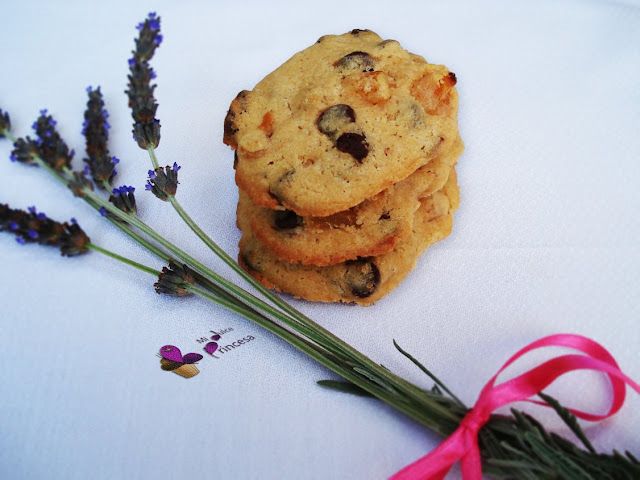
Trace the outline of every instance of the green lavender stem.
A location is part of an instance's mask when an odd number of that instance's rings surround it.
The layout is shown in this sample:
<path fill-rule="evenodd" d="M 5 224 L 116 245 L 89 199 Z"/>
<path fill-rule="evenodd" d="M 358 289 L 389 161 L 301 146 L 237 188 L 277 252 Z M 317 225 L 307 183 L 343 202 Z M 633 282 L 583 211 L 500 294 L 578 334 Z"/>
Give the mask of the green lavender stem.
<path fill-rule="evenodd" d="M 88 243 L 86 246 L 90 249 L 101 253 L 113 259 L 121 262 L 145 272 L 155 276 L 159 276 L 160 272 L 154 269 L 117 254 L 92 243 Z"/>

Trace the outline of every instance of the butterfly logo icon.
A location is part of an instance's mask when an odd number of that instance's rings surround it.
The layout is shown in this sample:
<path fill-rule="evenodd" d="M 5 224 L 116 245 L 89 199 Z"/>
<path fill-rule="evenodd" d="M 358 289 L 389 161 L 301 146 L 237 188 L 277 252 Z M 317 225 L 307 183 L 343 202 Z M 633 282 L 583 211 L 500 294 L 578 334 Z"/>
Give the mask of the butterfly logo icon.
<path fill-rule="evenodd" d="M 171 371 L 186 378 L 190 378 L 198 374 L 199 370 L 194 364 L 199 361 L 204 357 L 202 355 L 195 353 L 189 353 L 183 356 L 179 348 L 172 345 L 165 345 L 160 349 L 161 361 L 161 369 L 167 371 Z"/>

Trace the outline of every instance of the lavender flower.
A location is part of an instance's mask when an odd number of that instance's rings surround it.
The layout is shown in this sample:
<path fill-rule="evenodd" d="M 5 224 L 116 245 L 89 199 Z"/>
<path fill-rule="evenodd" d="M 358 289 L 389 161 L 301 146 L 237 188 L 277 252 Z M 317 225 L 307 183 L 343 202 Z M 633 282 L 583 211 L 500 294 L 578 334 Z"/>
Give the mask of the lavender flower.
<path fill-rule="evenodd" d="M 49 218 L 44 213 L 38 213 L 34 207 L 30 207 L 27 211 L 11 208 L 5 204 L 0 204 L 0 231 L 8 231 L 16 235 L 16 239 L 22 246 L 31 243 L 60 247 L 62 255 L 70 256 L 87 253 L 90 240 L 74 220 L 71 224 L 58 222 Z"/>
<path fill-rule="evenodd" d="M 39 156 L 39 149 L 36 142 L 28 137 L 25 139 L 19 138 L 14 144 L 14 148 L 10 156 L 11 161 L 27 164 L 35 164 L 35 157 Z"/>
<path fill-rule="evenodd" d="M 170 196 L 175 196 L 177 191 L 178 179 L 178 172 L 181 168 L 175 161 L 172 167 L 168 166 L 164 168 L 160 167 L 154 170 L 149 170 L 148 172 L 149 178 L 145 187 L 146 191 L 150 191 L 157 197 L 166 202 Z"/>
<path fill-rule="evenodd" d="M 154 284 L 155 289 L 158 294 L 164 294 L 174 296 L 185 296 L 190 295 L 189 289 L 195 282 L 193 274 L 186 264 L 182 267 L 180 267 L 171 261 L 169 264 L 169 268 L 163 267 L 162 273 L 158 276 L 158 282 Z"/>
<path fill-rule="evenodd" d="M 137 39 L 135 39 L 136 49 L 133 53 L 133 57 L 137 62 L 148 61 L 153 57 L 156 48 L 161 44 L 163 39 L 160 33 L 160 26 L 161 18 L 154 12 L 150 12 L 145 20 L 137 25 L 136 28 L 140 33 Z"/>
<path fill-rule="evenodd" d="M 60 246 L 62 256 L 75 256 L 87 253 L 89 249 L 87 246 L 90 242 L 89 238 L 73 218 L 71 225 L 65 223 L 66 230 L 62 236 Z"/>
<path fill-rule="evenodd" d="M 109 201 L 122 211 L 129 214 L 137 215 L 137 208 L 134 194 L 135 188 L 131 186 L 121 186 L 113 189 L 112 194 L 109 199 Z M 115 219 L 120 220 L 119 217 L 107 215 Z"/>
<path fill-rule="evenodd" d="M 145 20 L 138 25 L 139 34 L 135 42 L 136 47 L 128 61 L 130 72 L 128 76 L 129 82 L 126 92 L 129 98 L 129 104 L 134 122 L 133 127 L 133 135 L 140 148 L 145 149 L 151 147 L 156 148 L 160 140 L 160 122 L 155 117 L 158 105 L 154 97 L 155 84 L 151 86 L 151 80 L 155 78 L 156 74 L 149 65 L 149 60 L 153 57 L 155 50 L 162 42 L 162 36 L 160 32 L 160 18 L 152 11 Z"/>
<path fill-rule="evenodd" d="M 107 145 L 110 126 L 107 120 L 109 115 L 105 108 L 102 94 L 99 86 L 96 90 L 89 86 L 87 89 L 88 97 L 87 108 L 84 114 L 84 119 L 82 133 L 85 137 L 86 141 L 86 152 L 88 157 L 83 160 L 88 165 L 92 177 L 98 188 L 105 189 L 105 183 L 111 183 L 116 173 L 115 166 L 119 161 L 116 157 L 110 157 Z"/>
<path fill-rule="evenodd" d="M 61 171 L 65 168 L 70 168 L 74 151 L 70 150 L 55 128 L 57 123 L 48 113 L 46 109 L 40 110 L 40 115 L 37 120 L 32 126 L 38 138 L 34 141 L 38 148 L 38 156 L 52 168 L 57 171 Z M 27 136 L 27 143 L 32 142 Z"/>

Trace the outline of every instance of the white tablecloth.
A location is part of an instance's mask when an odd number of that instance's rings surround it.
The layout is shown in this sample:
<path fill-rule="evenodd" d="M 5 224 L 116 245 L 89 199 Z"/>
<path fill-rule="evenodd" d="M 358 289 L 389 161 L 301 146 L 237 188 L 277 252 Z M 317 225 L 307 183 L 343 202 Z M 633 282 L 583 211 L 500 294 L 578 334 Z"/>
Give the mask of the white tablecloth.
<path fill-rule="evenodd" d="M 182 164 L 178 199 L 207 232 L 231 255 L 238 253 L 232 151 L 221 143 L 224 116 L 232 98 L 322 35 L 366 27 L 457 73 L 460 98 L 460 131 L 467 146 L 458 167 L 462 201 L 451 237 L 430 249 L 399 288 L 372 308 L 317 304 L 291 300 L 295 306 L 379 362 L 425 387 L 431 383 L 392 347 L 392 338 L 423 362 L 470 405 L 484 384 L 513 352 L 541 336 L 562 332 L 585 334 L 607 346 L 630 376 L 640 380 L 640 129 L 640 5 L 636 2 L 593 1 L 539 2 L 322 2 L 303 7 L 299 2 L 118 2 L 3 2 L 0 15 L 0 107 L 10 113 L 15 135 L 27 135 L 41 108 L 49 108 L 68 143 L 77 149 L 76 167 L 80 167 L 84 144 L 81 132 L 87 85 L 101 86 L 111 117 L 110 151 L 121 159 L 116 183 L 135 186 L 141 217 L 186 249 L 235 279 L 178 220 L 172 209 L 143 190 L 149 160 L 131 139 L 131 121 L 124 92 L 136 24 L 154 9 L 161 15 L 164 40 L 154 59 L 162 134 L 158 154 L 161 164 Z M 253 324 L 200 299 L 174 299 L 155 295 L 150 275 L 125 268 L 98 254 L 64 260 L 51 248 L 18 245 L 9 234 L 0 234 L 1 291 L 0 479 L 112 479 L 116 478 L 353 479 L 385 478 L 438 444 L 439 438 L 380 402 L 323 390 L 314 382 L 336 376 Z M 39 170 L 8 162 L 10 143 L 0 140 L 0 201 L 19 209 L 34 205 L 55 219 L 77 218 L 94 242 L 159 269 L 161 265 Z M 640 397 L 631 393 L 626 406 L 614 419 L 584 428 L 600 450 L 627 449 L 639 455 Z M 549 391 L 567 404 L 604 412 L 609 399 L 606 382 L 597 374 L 572 374 Z M 158 349 L 167 344 L 206 355 L 191 380 L 160 369 Z M 223 329 L 228 343 L 251 335 L 254 340 L 211 359 L 196 340 Z M 568 433 L 550 413 L 534 411 L 559 433 Z"/>

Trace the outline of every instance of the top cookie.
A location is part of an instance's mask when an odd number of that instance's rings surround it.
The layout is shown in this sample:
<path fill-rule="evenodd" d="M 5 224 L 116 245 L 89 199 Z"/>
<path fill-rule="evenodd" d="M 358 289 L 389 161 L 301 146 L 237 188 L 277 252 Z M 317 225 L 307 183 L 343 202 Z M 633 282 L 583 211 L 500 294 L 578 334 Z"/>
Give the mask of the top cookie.
<path fill-rule="evenodd" d="M 285 208 L 303 216 L 326 216 L 351 208 L 404 178 L 451 146 L 457 137 L 457 108 L 456 77 L 446 67 L 427 63 L 423 58 L 405 51 L 395 40 L 384 40 L 369 30 L 354 30 L 343 35 L 322 37 L 316 44 L 297 54 L 263 80 L 251 91 L 243 91 L 233 100 L 225 121 L 224 142 L 236 150 L 236 182 L 249 196 L 255 205 L 275 209 Z"/>

